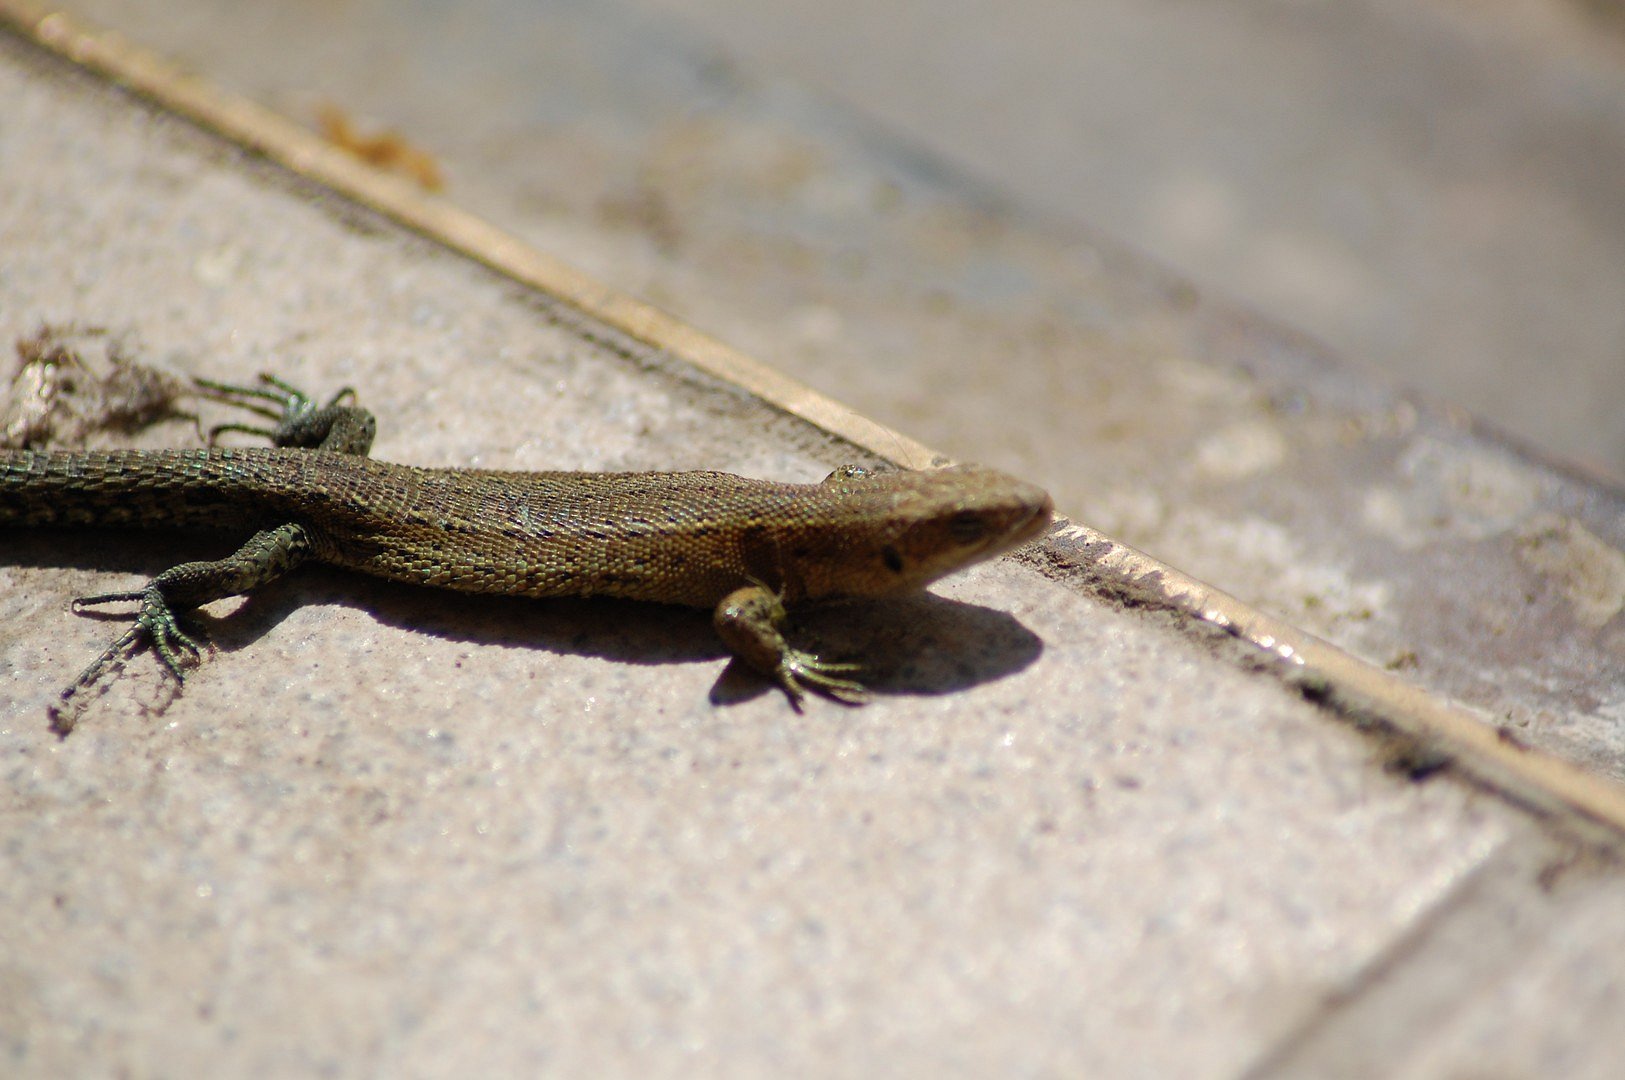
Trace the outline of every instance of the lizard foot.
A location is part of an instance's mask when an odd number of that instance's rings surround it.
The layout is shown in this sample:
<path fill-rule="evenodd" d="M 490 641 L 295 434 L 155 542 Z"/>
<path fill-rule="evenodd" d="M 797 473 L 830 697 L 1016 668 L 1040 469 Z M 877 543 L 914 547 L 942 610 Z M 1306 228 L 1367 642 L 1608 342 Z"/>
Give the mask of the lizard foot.
<path fill-rule="evenodd" d="M 233 422 L 215 425 L 206 433 L 211 447 L 226 431 L 263 437 L 279 447 L 324 449 L 366 456 L 377 429 L 371 413 L 354 405 L 355 391 L 348 386 L 338 391 L 322 406 L 298 388 L 270 374 L 260 374 L 260 386 L 244 386 L 200 378 L 194 380 L 206 397 L 276 422 L 272 427 Z"/>
<path fill-rule="evenodd" d="M 84 605 L 123 601 L 139 601 L 142 605 L 132 626 L 96 658 L 61 694 L 58 701 L 48 709 L 51 731 L 64 739 L 75 727 L 84 706 L 78 695 L 97 685 L 105 673 L 140 648 L 144 641 L 150 644 L 177 685 L 184 681 L 184 663 L 196 664 L 203 648 L 198 641 L 184 630 L 157 588 L 150 585 L 141 591 L 79 598 L 74 601 L 75 610 Z"/>
<path fill-rule="evenodd" d="M 811 653 L 792 647 L 781 634 L 788 617 L 781 599 L 764 585 L 754 584 L 738 589 L 723 599 L 713 613 L 713 624 L 720 638 L 733 654 L 750 667 L 772 678 L 786 693 L 793 708 L 800 712 L 806 692 L 815 691 L 847 705 L 860 705 L 870 700 L 867 688 L 845 675 L 861 670 L 861 665 L 825 661 Z"/>
<path fill-rule="evenodd" d="M 140 602 L 133 626 L 82 674 L 77 683 L 92 682 L 113 658 L 136 647 L 145 639 L 171 674 L 179 681 L 184 681 L 183 664 L 195 665 L 200 659 L 203 646 L 181 627 L 179 620 L 156 585 L 150 584 L 141 590 L 77 598 L 73 603 L 74 611 L 83 606 L 114 602 Z"/>
<path fill-rule="evenodd" d="M 841 703 L 851 705 L 865 705 L 870 699 L 869 691 L 860 683 L 843 675 L 863 670 L 861 664 L 823 661 L 814 654 L 786 647 L 774 672 L 774 678 L 786 692 L 794 709 L 800 713 L 802 709 L 802 701 L 809 688 Z"/>

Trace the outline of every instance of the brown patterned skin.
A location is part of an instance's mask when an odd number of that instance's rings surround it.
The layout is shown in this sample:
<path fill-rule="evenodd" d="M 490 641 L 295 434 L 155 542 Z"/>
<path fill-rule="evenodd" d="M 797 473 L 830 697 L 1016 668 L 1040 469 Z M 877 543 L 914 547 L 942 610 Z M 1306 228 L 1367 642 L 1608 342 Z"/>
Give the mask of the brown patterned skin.
<path fill-rule="evenodd" d="M 147 641 L 178 679 L 183 652 L 198 652 L 173 613 L 252 589 L 309 559 L 387 579 L 466 592 L 540 597 L 609 596 L 713 609 L 718 633 L 736 656 L 774 679 L 798 705 L 805 686 L 845 701 L 862 701 L 864 689 L 839 666 L 794 649 L 780 635 L 786 605 L 877 597 L 908 591 L 1036 536 L 1050 522 L 1051 502 L 1045 491 L 990 469 L 966 465 L 924 472 L 840 469 L 818 485 L 784 484 L 714 472 L 534 473 L 408 467 L 368 459 L 374 422 L 363 409 L 333 403 L 321 409 L 289 390 L 273 447 L 146 451 L 0 451 L 0 524 L 253 531 L 250 541 L 228 559 L 178 566 L 131 593 L 82 598 L 80 604 L 132 599 L 142 605 L 136 624 L 64 694 L 64 699 L 96 680 L 110 659 Z"/>

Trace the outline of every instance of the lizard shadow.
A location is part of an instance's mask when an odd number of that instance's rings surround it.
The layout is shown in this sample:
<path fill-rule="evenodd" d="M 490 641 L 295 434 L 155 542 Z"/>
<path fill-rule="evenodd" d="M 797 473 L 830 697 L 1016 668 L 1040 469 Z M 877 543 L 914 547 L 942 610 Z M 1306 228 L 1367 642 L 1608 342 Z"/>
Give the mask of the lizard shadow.
<path fill-rule="evenodd" d="M 376 580 L 314 565 L 267 584 L 219 614 L 199 610 L 186 618 L 218 650 L 229 653 L 248 648 L 296 609 L 324 605 L 353 608 L 386 625 L 458 642 L 589 656 L 640 666 L 722 659 L 729 655 L 712 630 L 710 612 L 673 606 L 606 599 L 544 599 L 471 595 Z M 790 632 L 795 645 L 831 660 L 861 660 L 861 681 L 878 696 L 947 694 L 1005 677 L 1030 666 L 1042 652 L 1042 640 L 1006 612 L 923 593 L 880 601 L 831 605 L 795 611 Z M 6 559 L 11 565 L 67 568 L 150 576 L 186 560 L 217 558 L 231 545 L 209 535 L 118 535 L 66 530 L 32 530 L 7 536 Z M 777 690 L 765 679 L 732 661 L 712 687 L 711 701 L 727 706 Z M 128 624 L 127 605 L 116 608 L 83 610 L 85 617 Z M 134 581 L 106 588 L 136 587 Z"/>
<path fill-rule="evenodd" d="M 796 646 L 829 660 L 859 662 L 858 679 L 874 696 L 930 696 L 954 693 L 1013 675 L 1034 663 L 1043 651 L 1043 641 L 1008 612 L 922 592 L 877 601 L 834 604 L 794 612 L 789 635 Z M 714 685 L 710 697 L 714 704 L 727 705 L 777 691 L 764 677 L 733 660 Z"/>
<path fill-rule="evenodd" d="M 712 628 L 710 612 L 676 606 L 609 599 L 541 599 L 468 595 L 355 578 L 323 568 L 301 575 L 300 586 L 262 598 L 278 607 L 277 618 L 304 602 L 328 602 L 357 607 L 388 626 L 460 642 L 587 656 L 643 667 L 730 658 Z M 1007 612 L 922 593 L 878 602 L 829 605 L 794 612 L 789 634 L 796 645 L 831 660 L 862 660 L 861 681 L 878 696 L 947 694 L 1008 676 L 1032 664 L 1043 651 L 1042 640 Z M 729 705 L 778 690 L 767 680 L 734 660 L 727 665 L 710 693 L 713 704 Z M 258 609 L 261 597 L 254 597 L 241 610 Z"/>

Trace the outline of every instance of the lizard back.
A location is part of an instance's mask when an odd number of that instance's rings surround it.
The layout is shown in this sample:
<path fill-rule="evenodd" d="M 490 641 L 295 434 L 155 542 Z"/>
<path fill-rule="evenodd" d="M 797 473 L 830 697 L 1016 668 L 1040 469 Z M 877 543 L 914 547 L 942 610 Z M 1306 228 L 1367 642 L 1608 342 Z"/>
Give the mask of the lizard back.
<path fill-rule="evenodd" d="M 875 596 L 913 588 L 1028 538 L 1049 520 L 1050 502 L 1042 490 L 991 470 L 968 466 L 925 472 L 889 472 L 804 485 L 755 480 L 718 472 L 640 473 L 517 472 L 401 466 L 356 455 L 304 449 L 218 448 L 162 451 L 16 451 L 0 453 L 0 524 L 235 529 L 301 524 L 321 561 L 390 579 L 469 592 L 538 596 L 611 596 L 708 607 L 744 583 L 765 584 L 789 602 Z"/>

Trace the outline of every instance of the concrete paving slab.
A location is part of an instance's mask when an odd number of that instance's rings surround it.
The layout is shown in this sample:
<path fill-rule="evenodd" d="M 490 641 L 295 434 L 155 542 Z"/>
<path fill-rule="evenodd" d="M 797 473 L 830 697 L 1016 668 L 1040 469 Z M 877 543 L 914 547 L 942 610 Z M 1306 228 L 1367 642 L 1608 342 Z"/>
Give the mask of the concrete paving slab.
<path fill-rule="evenodd" d="M 1403 394 L 1296 334 L 1236 308 L 1081 228 L 1036 215 L 829 102 L 742 69 L 691 28 L 608 3 L 347 4 L 320 9 L 183 0 L 85 0 L 77 5 L 294 117 L 315 118 L 323 102 L 339 101 L 372 130 L 393 127 L 438 156 L 453 199 L 602 279 L 682 313 L 685 319 L 957 457 L 990 462 L 1046 484 L 1063 510 L 1412 682 L 1475 707 L 1487 725 L 1625 780 L 1625 493 L 1485 431 L 1463 412 Z"/>
<path fill-rule="evenodd" d="M 1357 363 L 1487 417 L 1521 439 L 1625 476 L 1625 370 L 1619 345 L 1625 326 L 1625 207 L 1616 178 L 1625 162 L 1625 23 L 1616 4 L 1545 0 L 1349 0 L 1334 4 L 1285 6 L 1275 0 L 1200 5 L 1154 0 L 1023 0 L 997 5 L 949 0 L 783 0 L 632 0 L 633 7 L 669 14 L 745 68 L 774 72 L 853 106 L 960 170 L 1062 218 L 1102 229 L 1172 265 L 1205 288 L 1282 317 Z"/>
<path fill-rule="evenodd" d="M 1622 991 L 1619 980 L 1591 949 L 1597 941 L 1618 940 L 1617 863 L 1549 858 L 1531 847 L 1512 845 L 1477 868 L 1416 932 L 1374 963 L 1353 987 L 1243 1073 L 1250 1077 L 1323 1077 L 1512 1075 L 1611 1076 L 1616 1063 L 1593 1051 L 1607 1039 Z"/>
<path fill-rule="evenodd" d="M 1258 674 L 1173 623 L 1006 561 L 979 569 L 900 609 L 826 612 L 815 632 L 893 661 L 889 693 L 861 712 L 821 704 L 797 717 L 772 693 L 711 705 L 720 659 L 703 616 L 623 605 L 477 603 L 312 572 L 217 616 L 219 651 L 173 701 L 141 659 L 63 743 L 45 730 L 43 706 L 110 630 L 66 611 L 63 600 L 173 563 L 176 540 L 8 533 L 0 594 L 0 800 L 0 1051 L 17 1074 L 590 1072 L 624 1074 L 900 1071 L 1230 1075 L 1315 1024 L 1488 873 L 1511 864 L 1537 886 L 1595 857 L 1559 823 L 1432 769 L 1384 770 L 1380 748 L 1284 682 Z M 5 252 L 0 252 L 0 340 L 27 337 L 44 321 L 101 325 L 177 368 L 243 378 L 269 365 L 314 387 L 355 383 L 385 420 L 377 455 L 397 461 L 521 467 L 713 467 L 813 479 L 858 451 L 684 365 L 563 324 L 545 299 L 7 38 L 0 45 Z M 1587 989 L 1575 964 L 1554 963 L 1545 978 L 1570 995 Z M 1607 1032 L 1579 1047 L 1584 1063 L 1618 1058 Z M 144 437 L 184 442 L 191 427 L 171 424 Z M 1533 1034 L 1515 1049 L 1544 1062 Z M 1610 992 L 1594 979 L 1586 1008 Z"/>

